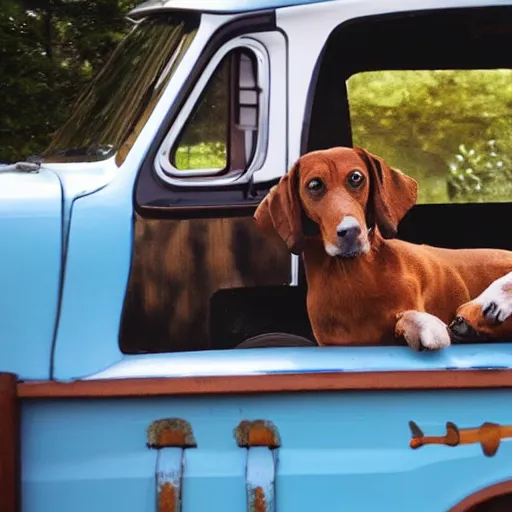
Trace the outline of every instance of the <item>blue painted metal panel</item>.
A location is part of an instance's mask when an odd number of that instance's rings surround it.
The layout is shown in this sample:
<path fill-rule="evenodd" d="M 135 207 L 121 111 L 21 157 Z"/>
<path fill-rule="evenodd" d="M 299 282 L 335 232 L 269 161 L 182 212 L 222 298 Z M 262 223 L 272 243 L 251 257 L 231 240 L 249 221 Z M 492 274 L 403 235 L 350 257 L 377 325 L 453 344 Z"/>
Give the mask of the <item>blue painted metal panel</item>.
<path fill-rule="evenodd" d="M 119 327 L 128 280 L 132 254 L 133 232 L 133 211 L 131 187 L 119 186 L 120 179 L 115 180 L 96 193 L 75 200 L 72 209 L 66 271 L 59 327 L 55 347 L 54 359 L 55 377 L 63 379 L 76 378 L 109 366 L 122 358 L 118 343 Z"/>
<path fill-rule="evenodd" d="M 409 447 L 410 435 L 408 421 L 414 420 L 430 435 L 444 434 L 446 421 L 451 420 L 461 428 L 476 427 L 487 421 L 512 425 L 512 390 L 467 391 L 286 393 L 282 395 L 166 398 L 45 402 L 27 401 L 22 408 L 22 487 L 24 512 L 47 512 L 49 502 L 53 512 L 110 512 L 117 509 L 126 512 L 147 512 L 155 510 L 155 475 L 156 451 L 145 448 L 146 427 L 157 418 L 172 414 L 188 420 L 194 431 L 198 447 L 185 452 L 186 466 L 183 482 L 183 511 L 202 512 L 222 503 L 222 512 L 239 512 L 246 509 L 246 450 L 238 448 L 232 430 L 243 419 L 263 418 L 272 422 L 279 430 L 281 441 L 276 481 L 276 509 L 281 512 L 353 510 L 418 511 L 446 510 L 478 489 L 512 477 L 512 440 L 503 440 L 495 457 L 485 457 L 477 444 L 450 447 L 433 445 L 414 450 Z"/>
<path fill-rule="evenodd" d="M 39 173 L 0 173 L 0 237 L 2 248 L 0 252 L 0 371 L 17 373 L 22 379 L 43 379 L 49 377 L 52 339 L 56 320 L 60 277 L 62 246 L 61 228 L 62 210 L 61 184 L 57 176 L 49 170 L 41 169 Z"/>
<path fill-rule="evenodd" d="M 430 370 L 457 368 L 461 369 L 512 368 L 512 343 L 497 344 L 459 345 L 438 351 L 426 352 L 416 352 L 407 347 L 325 347 L 275 348 L 244 350 L 195 352 L 189 353 L 158 354 L 125 356 L 123 360 L 100 372 L 90 375 L 88 379 L 201 376 L 246 375 L 255 375 L 259 374 L 358 371 Z"/>

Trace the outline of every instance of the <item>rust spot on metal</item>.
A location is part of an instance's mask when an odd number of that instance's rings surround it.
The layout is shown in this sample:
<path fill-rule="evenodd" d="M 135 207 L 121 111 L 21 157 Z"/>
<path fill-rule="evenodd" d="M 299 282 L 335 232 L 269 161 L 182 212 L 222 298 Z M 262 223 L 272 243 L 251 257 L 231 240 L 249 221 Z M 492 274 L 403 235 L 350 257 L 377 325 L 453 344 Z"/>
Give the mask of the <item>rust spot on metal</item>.
<path fill-rule="evenodd" d="M 188 448 L 197 446 L 191 425 L 185 420 L 178 418 L 155 420 L 147 429 L 147 446 L 150 448 L 177 447 Z"/>
<path fill-rule="evenodd" d="M 409 424 L 412 436 L 410 442 L 410 447 L 416 449 L 426 445 L 439 444 L 453 447 L 459 445 L 480 443 L 484 455 L 490 457 L 495 455 L 500 445 L 502 439 L 512 437 L 512 426 L 507 425 L 503 425 L 487 422 L 476 428 L 469 428 L 461 429 L 451 422 L 446 422 L 446 434 L 441 436 L 425 436 L 422 431 L 415 422 L 411 421 Z"/>
<path fill-rule="evenodd" d="M 158 495 L 158 512 L 178 512 L 177 501 L 178 496 L 176 490 L 172 484 L 167 482 L 160 487 Z"/>
<path fill-rule="evenodd" d="M 267 512 L 267 505 L 264 491 L 260 485 L 252 490 L 250 498 L 249 507 L 249 512 Z"/>
<path fill-rule="evenodd" d="M 278 448 L 281 443 L 277 429 L 270 421 L 262 420 L 248 421 L 250 420 L 244 420 L 234 429 L 234 436 L 239 447 L 248 447 L 265 446 L 271 449 Z"/>

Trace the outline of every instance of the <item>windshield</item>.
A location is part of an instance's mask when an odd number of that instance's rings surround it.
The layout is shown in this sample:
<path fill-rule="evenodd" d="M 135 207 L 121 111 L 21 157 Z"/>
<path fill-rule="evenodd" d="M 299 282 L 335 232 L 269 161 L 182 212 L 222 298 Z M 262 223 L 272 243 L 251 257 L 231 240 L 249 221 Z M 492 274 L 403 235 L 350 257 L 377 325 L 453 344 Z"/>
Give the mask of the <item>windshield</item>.
<path fill-rule="evenodd" d="M 46 162 L 70 162 L 103 160 L 115 154 L 118 165 L 122 162 L 157 103 L 162 93 L 196 34 L 199 22 L 199 16 L 169 14 L 149 17 L 137 23 L 116 49 L 104 67 L 79 98 L 72 110 L 71 117 L 54 135 L 50 145 L 42 155 Z"/>

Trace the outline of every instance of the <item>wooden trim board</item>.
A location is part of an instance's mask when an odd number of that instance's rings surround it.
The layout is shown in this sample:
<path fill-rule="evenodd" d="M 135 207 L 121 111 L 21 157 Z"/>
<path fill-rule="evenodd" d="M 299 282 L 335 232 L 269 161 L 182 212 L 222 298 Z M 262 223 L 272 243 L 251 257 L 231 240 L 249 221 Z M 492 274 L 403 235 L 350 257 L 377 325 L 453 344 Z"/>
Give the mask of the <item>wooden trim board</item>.
<path fill-rule="evenodd" d="M 17 379 L 16 375 L 5 373 L 0 373 L 0 511 L 5 512 L 21 512 L 21 495 L 20 491 L 21 473 L 20 427 L 20 418 L 19 401 L 16 395 L 16 383 Z"/>
<path fill-rule="evenodd" d="M 247 394 L 318 391 L 381 390 L 485 389 L 490 388 L 512 388 L 512 370 L 458 370 L 366 372 L 355 372 L 279 374 L 240 376 L 186 377 L 160 378 L 141 378 L 79 381 L 69 382 L 43 381 L 19 382 L 17 388 L 18 396 L 23 399 L 67 398 L 96 398 L 131 397 L 225 394 Z"/>

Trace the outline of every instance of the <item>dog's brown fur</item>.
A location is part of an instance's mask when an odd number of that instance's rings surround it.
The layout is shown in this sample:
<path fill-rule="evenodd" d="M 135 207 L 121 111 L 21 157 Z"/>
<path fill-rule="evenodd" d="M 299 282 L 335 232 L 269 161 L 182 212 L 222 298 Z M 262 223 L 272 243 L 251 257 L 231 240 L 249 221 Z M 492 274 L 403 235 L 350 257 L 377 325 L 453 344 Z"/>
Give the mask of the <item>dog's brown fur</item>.
<path fill-rule="evenodd" d="M 260 204 L 254 216 L 257 225 L 265 232 L 277 232 L 292 253 L 303 255 L 308 284 L 308 309 L 314 333 L 319 345 L 372 345 L 394 343 L 396 320 L 406 311 L 428 312 L 448 324 L 454 317 L 458 307 L 479 295 L 490 283 L 512 270 L 512 252 L 492 249 L 452 250 L 408 243 L 394 238 L 400 221 L 417 200 L 417 184 L 413 179 L 390 167 L 380 158 L 361 148 L 338 148 L 309 153 L 301 157 Z M 332 257 L 325 250 L 344 252 L 348 250 L 337 236 L 339 225 L 348 215 L 357 220 L 362 231 L 350 248 L 350 257 Z M 319 226 L 320 235 L 305 236 L 303 230 L 303 213 Z M 347 184 L 355 169 L 365 177 L 357 190 Z M 322 180 L 323 192 L 312 192 L 308 187 L 312 179 Z"/>

